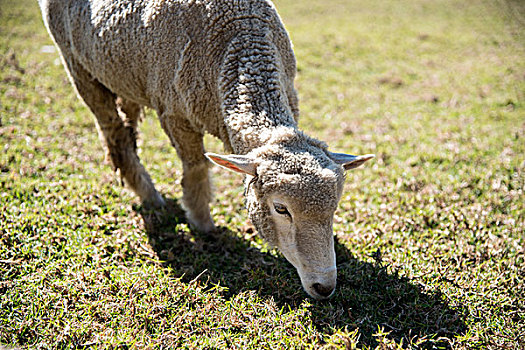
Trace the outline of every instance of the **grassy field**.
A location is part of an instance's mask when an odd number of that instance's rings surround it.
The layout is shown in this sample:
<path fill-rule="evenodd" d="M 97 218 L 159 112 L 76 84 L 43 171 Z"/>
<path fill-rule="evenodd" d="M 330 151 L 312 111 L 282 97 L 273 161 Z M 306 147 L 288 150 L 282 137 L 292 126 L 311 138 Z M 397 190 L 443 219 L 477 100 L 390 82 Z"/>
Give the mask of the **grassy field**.
<path fill-rule="evenodd" d="M 301 127 L 310 135 L 328 141 L 332 150 L 353 153 L 375 153 L 379 156 L 364 167 L 349 173 L 335 223 L 339 289 L 331 300 L 319 303 L 307 297 L 292 266 L 277 252 L 267 247 L 256 235 L 243 208 L 241 179 L 237 175 L 213 168 L 217 196 L 213 203 L 213 215 L 222 232 L 212 236 L 189 231 L 179 205 L 181 165 L 151 110 L 141 128 L 141 157 L 161 192 L 170 200 L 170 212 L 147 212 L 106 164 L 90 112 L 76 97 L 43 26 L 35 0 L 0 1 L 0 345 L 24 348 L 297 348 L 401 348 L 516 349 L 525 347 L 525 7 L 521 1 L 375 0 L 275 1 L 295 45 L 299 72 L 296 84 L 301 98 Z M 207 149 L 222 153 L 221 144 L 209 137 Z"/>

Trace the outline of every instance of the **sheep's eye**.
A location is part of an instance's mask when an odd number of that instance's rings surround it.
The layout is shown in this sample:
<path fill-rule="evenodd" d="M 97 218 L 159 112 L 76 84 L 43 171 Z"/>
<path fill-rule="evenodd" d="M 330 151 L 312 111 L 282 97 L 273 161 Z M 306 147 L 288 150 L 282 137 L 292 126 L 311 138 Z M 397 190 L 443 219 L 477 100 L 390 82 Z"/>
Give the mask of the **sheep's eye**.
<path fill-rule="evenodd" d="M 275 203 L 274 204 L 274 208 L 275 210 L 278 214 L 291 216 L 289 212 L 285 206 L 281 204 Z"/>

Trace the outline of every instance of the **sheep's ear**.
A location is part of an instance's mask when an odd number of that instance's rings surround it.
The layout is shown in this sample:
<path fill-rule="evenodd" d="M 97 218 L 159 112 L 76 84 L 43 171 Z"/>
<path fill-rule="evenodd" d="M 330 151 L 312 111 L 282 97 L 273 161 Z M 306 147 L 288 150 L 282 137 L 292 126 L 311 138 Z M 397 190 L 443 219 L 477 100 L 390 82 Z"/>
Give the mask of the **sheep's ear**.
<path fill-rule="evenodd" d="M 336 153 L 328 152 L 329 157 L 333 160 L 338 164 L 342 165 L 345 170 L 353 169 L 358 167 L 367 161 L 375 157 L 375 154 L 368 154 L 359 156 L 340 153 Z"/>
<path fill-rule="evenodd" d="M 212 153 L 206 153 L 205 156 L 212 162 L 220 166 L 233 171 L 254 176 L 256 175 L 256 165 L 255 160 L 250 157 L 243 155 L 220 155 Z"/>

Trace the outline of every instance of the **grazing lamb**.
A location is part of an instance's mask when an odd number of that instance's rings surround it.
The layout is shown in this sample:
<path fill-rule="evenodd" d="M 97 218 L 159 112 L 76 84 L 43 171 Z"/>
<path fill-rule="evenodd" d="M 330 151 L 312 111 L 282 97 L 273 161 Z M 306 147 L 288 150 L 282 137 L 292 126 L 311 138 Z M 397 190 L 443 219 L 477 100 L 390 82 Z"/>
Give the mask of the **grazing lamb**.
<path fill-rule="evenodd" d="M 277 247 L 297 270 L 306 292 L 314 298 L 325 299 L 333 293 L 336 283 L 336 267 L 332 222 L 343 189 L 344 171 L 354 168 L 371 159 L 373 155 L 358 156 L 330 153 L 326 144 L 306 135 L 297 128 L 298 102 L 293 85 L 296 68 L 291 42 L 272 3 L 266 0 L 39 0 L 45 24 L 59 49 L 68 74 L 79 95 L 95 115 L 99 132 L 107 147 L 109 158 L 126 182 L 146 204 L 161 208 L 165 204 L 139 160 L 136 151 L 137 128 L 143 105 L 156 110 L 162 126 L 169 137 L 183 164 L 183 202 L 188 221 L 196 230 L 211 231 L 215 229 L 209 210 L 211 194 L 208 172 L 209 160 L 221 166 L 245 175 L 246 204 L 250 218 L 263 238 L 270 244 Z M 205 131 L 222 140 L 229 155 L 206 154 L 202 145 Z"/>

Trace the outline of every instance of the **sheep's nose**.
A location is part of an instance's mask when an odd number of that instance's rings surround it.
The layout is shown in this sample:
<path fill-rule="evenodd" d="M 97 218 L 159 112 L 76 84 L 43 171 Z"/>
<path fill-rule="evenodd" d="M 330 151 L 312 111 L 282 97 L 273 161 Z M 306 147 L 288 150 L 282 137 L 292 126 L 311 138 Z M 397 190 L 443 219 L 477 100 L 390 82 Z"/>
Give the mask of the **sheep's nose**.
<path fill-rule="evenodd" d="M 314 283 L 312 286 L 315 292 L 319 295 L 324 298 L 327 298 L 332 295 L 333 291 L 334 293 L 335 286 L 329 286 L 323 285 L 319 283 Z"/>

